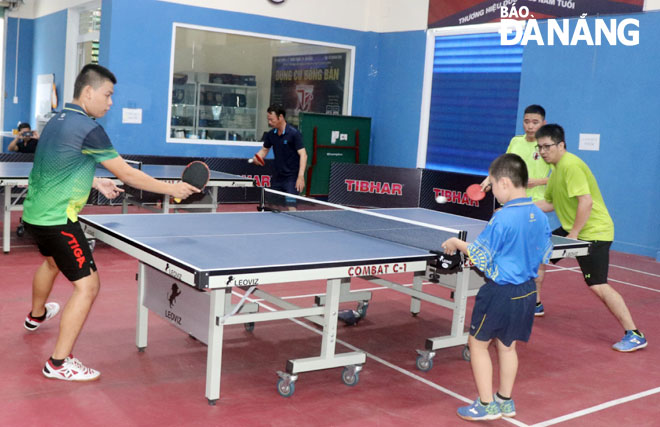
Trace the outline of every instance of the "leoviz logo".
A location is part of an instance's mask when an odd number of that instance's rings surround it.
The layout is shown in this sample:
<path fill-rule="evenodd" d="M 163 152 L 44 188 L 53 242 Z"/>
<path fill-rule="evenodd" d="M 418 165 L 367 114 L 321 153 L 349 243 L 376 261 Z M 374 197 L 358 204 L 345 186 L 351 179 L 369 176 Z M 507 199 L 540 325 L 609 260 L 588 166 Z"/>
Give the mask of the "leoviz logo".
<path fill-rule="evenodd" d="M 169 275 L 179 280 L 183 279 L 181 273 L 175 270 L 170 267 L 169 263 L 166 263 L 165 272 Z"/>
<path fill-rule="evenodd" d="M 522 6 L 517 10 L 514 3 L 509 9 L 506 5 L 501 7 L 501 27 L 498 31 L 501 37 L 501 45 L 527 45 L 531 40 L 538 45 L 551 45 L 558 44 L 568 46 L 574 46 L 579 44 L 600 46 L 602 44 L 617 45 L 617 42 L 626 46 L 634 46 L 639 44 L 639 19 L 625 18 L 619 22 L 615 19 L 595 18 L 593 31 L 589 26 L 584 13 L 572 26 L 570 20 L 566 19 L 558 20 L 549 18 L 546 23 L 545 30 L 541 30 L 537 21 L 526 6 Z M 562 3 L 572 3 L 571 0 Z M 513 37 L 509 38 L 510 33 Z"/>
<path fill-rule="evenodd" d="M 176 283 L 173 283 L 170 292 L 168 292 L 167 297 L 169 305 L 171 309 L 175 303 L 178 296 L 181 295 L 181 291 Z M 171 311 L 165 309 L 165 318 L 169 319 L 172 322 L 178 325 L 182 325 L 182 317 Z"/>
<path fill-rule="evenodd" d="M 181 293 L 181 291 L 176 283 L 172 283 L 171 291 L 167 294 L 167 296 L 169 303 L 171 309 L 176 301 L 176 299 Z"/>

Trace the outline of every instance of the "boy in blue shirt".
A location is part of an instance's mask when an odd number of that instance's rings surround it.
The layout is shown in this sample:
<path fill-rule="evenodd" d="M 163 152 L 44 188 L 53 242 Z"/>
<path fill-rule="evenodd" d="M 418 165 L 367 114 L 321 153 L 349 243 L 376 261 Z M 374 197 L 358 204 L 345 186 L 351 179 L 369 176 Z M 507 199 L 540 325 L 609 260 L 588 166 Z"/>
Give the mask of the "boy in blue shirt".
<path fill-rule="evenodd" d="M 450 254 L 458 250 L 466 254 L 478 269 L 486 275 L 486 282 L 478 292 L 473 311 L 468 342 L 471 358 L 471 365 L 479 396 L 471 405 L 457 409 L 459 417 L 468 420 L 490 420 L 516 416 L 515 406 L 511 397 L 518 365 L 515 341 L 528 341 L 533 324 L 536 296 L 535 280 L 540 263 L 548 262 L 552 250 L 551 233 L 546 215 L 538 208 L 526 194 L 528 175 L 525 163 L 517 154 L 504 154 L 493 161 L 489 169 L 489 178 L 493 193 L 503 207 L 495 213 L 482 233 L 470 244 L 456 238 L 449 239 L 443 243 L 443 248 Z M 488 348 L 493 339 L 497 345 L 500 375 L 499 391 L 493 396 L 492 376 L 492 364 Z"/>

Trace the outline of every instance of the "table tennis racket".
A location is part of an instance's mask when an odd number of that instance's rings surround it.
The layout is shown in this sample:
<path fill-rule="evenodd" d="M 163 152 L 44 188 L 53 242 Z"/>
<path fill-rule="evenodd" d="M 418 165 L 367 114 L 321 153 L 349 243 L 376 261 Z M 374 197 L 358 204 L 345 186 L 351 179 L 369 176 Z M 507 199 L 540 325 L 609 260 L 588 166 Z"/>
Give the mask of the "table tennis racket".
<path fill-rule="evenodd" d="M 200 191 L 204 189 L 209 180 L 210 176 L 210 171 L 208 167 L 205 162 L 199 161 L 193 161 L 187 165 L 182 174 L 182 181 L 187 183 L 199 189 Z M 176 197 L 174 200 L 175 203 L 180 203 L 181 199 Z"/>
<path fill-rule="evenodd" d="M 264 159 L 256 153 L 254 157 L 249 159 L 248 162 L 249 163 L 256 163 L 261 166 L 265 166 L 265 162 Z"/>
<path fill-rule="evenodd" d="M 470 199 L 475 200 L 473 201 L 478 201 L 482 200 L 485 196 L 486 194 L 481 188 L 480 184 L 472 184 L 466 189 L 466 193 Z"/>

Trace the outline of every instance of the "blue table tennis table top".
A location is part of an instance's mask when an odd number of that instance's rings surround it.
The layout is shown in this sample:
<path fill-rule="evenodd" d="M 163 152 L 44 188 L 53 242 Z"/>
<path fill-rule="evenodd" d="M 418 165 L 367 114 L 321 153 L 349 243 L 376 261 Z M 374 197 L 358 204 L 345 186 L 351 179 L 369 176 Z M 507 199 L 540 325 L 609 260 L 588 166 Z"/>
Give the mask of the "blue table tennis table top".
<path fill-rule="evenodd" d="M 135 248 L 180 267 L 196 271 L 214 272 L 215 275 L 303 269 L 313 266 L 332 266 L 381 262 L 402 262 L 406 260 L 427 260 L 436 256 L 427 250 L 393 242 L 274 212 L 248 212 L 244 213 L 215 213 L 160 215 L 145 214 L 123 215 L 80 215 L 80 221 L 85 225 L 109 235 L 119 242 L 118 248 L 128 253 Z M 373 211 L 387 215 L 455 229 L 468 231 L 467 240 L 472 241 L 486 225 L 485 221 L 477 220 L 421 208 L 375 209 Z M 589 246 L 584 242 L 553 236 L 556 251 L 558 246 L 568 248 Z M 447 233 L 447 238 L 457 234 Z"/>
<path fill-rule="evenodd" d="M 180 266 L 186 266 L 202 271 L 234 271 L 247 272 L 303 269 L 308 266 L 351 264 L 384 260 L 426 259 L 431 257 L 428 251 L 356 233 L 274 212 L 244 212 L 159 215 L 144 214 L 124 215 L 83 215 L 79 217 L 81 222 L 110 233 L 125 245 L 147 249 L 157 256 L 166 257 L 168 261 Z"/>
<path fill-rule="evenodd" d="M 141 164 L 141 170 L 147 174 L 157 179 L 164 180 L 180 180 L 185 166 L 179 165 L 169 165 Z M 33 163 L 29 162 L 0 162 L 0 179 L 5 180 L 27 180 L 31 171 Z M 236 175 L 211 170 L 209 182 L 218 181 L 252 181 L 252 179 Z M 97 167 L 95 175 L 100 178 L 115 178 L 111 172 L 101 167 Z"/>

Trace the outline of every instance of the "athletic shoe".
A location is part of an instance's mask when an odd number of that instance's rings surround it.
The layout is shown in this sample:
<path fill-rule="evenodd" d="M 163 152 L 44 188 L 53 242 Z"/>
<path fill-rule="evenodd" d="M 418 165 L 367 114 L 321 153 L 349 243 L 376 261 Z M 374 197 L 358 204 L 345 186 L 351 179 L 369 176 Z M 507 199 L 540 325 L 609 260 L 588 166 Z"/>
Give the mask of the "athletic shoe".
<path fill-rule="evenodd" d="M 486 407 L 481 403 L 478 397 L 471 405 L 459 408 L 457 411 L 458 416 L 466 420 L 478 421 L 485 420 L 493 420 L 501 418 L 502 416 L 499 405 L 496 401 L 492 401 Z"/>
<path fill-rule="evenodd" d="M 91 381 L 96 380 L 100 377 L 100 372 L 90 368 L 85 367 L 79 360 L 71 355 L 68 356 L 60 367 L 55 367 L 49 358 L 42 371 L 43 375 L 48 378 L 69 381 Z"/>
<path fill-rule="evenodd" d="M 647 340 L 642 333 L 642 335 L 638 335 L 632 331 L 628 330 L 622 339 L 622 340 L 612 346 L 614 350 L 622 352 L 632 352 L 643 348 L 647 346 Z"/>
<path fill-rule="evenodd" d="M 544 311 L 544 307 L 542 303 L 535 306 L 535 314 L 534 312 L 535 317 L 540 317 L 544 316 L 545 312 Z"/>
<path fill-rule="evenodd" d="M 498 403 L 503 417 L 514 417 L 516 414 L 515 405 L 513 399 L 506 400 L 502 399 L 496 394 L 494 396 L 494 401 Z"/>
<path fill-rule="evenodd" d="M 31 311 L 26 317 L 24 325 L 27 330 L 32 331 L 36 330 L 42 323 L 52 318 L 57 315 L 60 309 L 60 305 L 56 302 L 50 302 L 45 304 L 46 316 L 44 320 L 40 320 L 36 319 L 31 316 Z"/>

